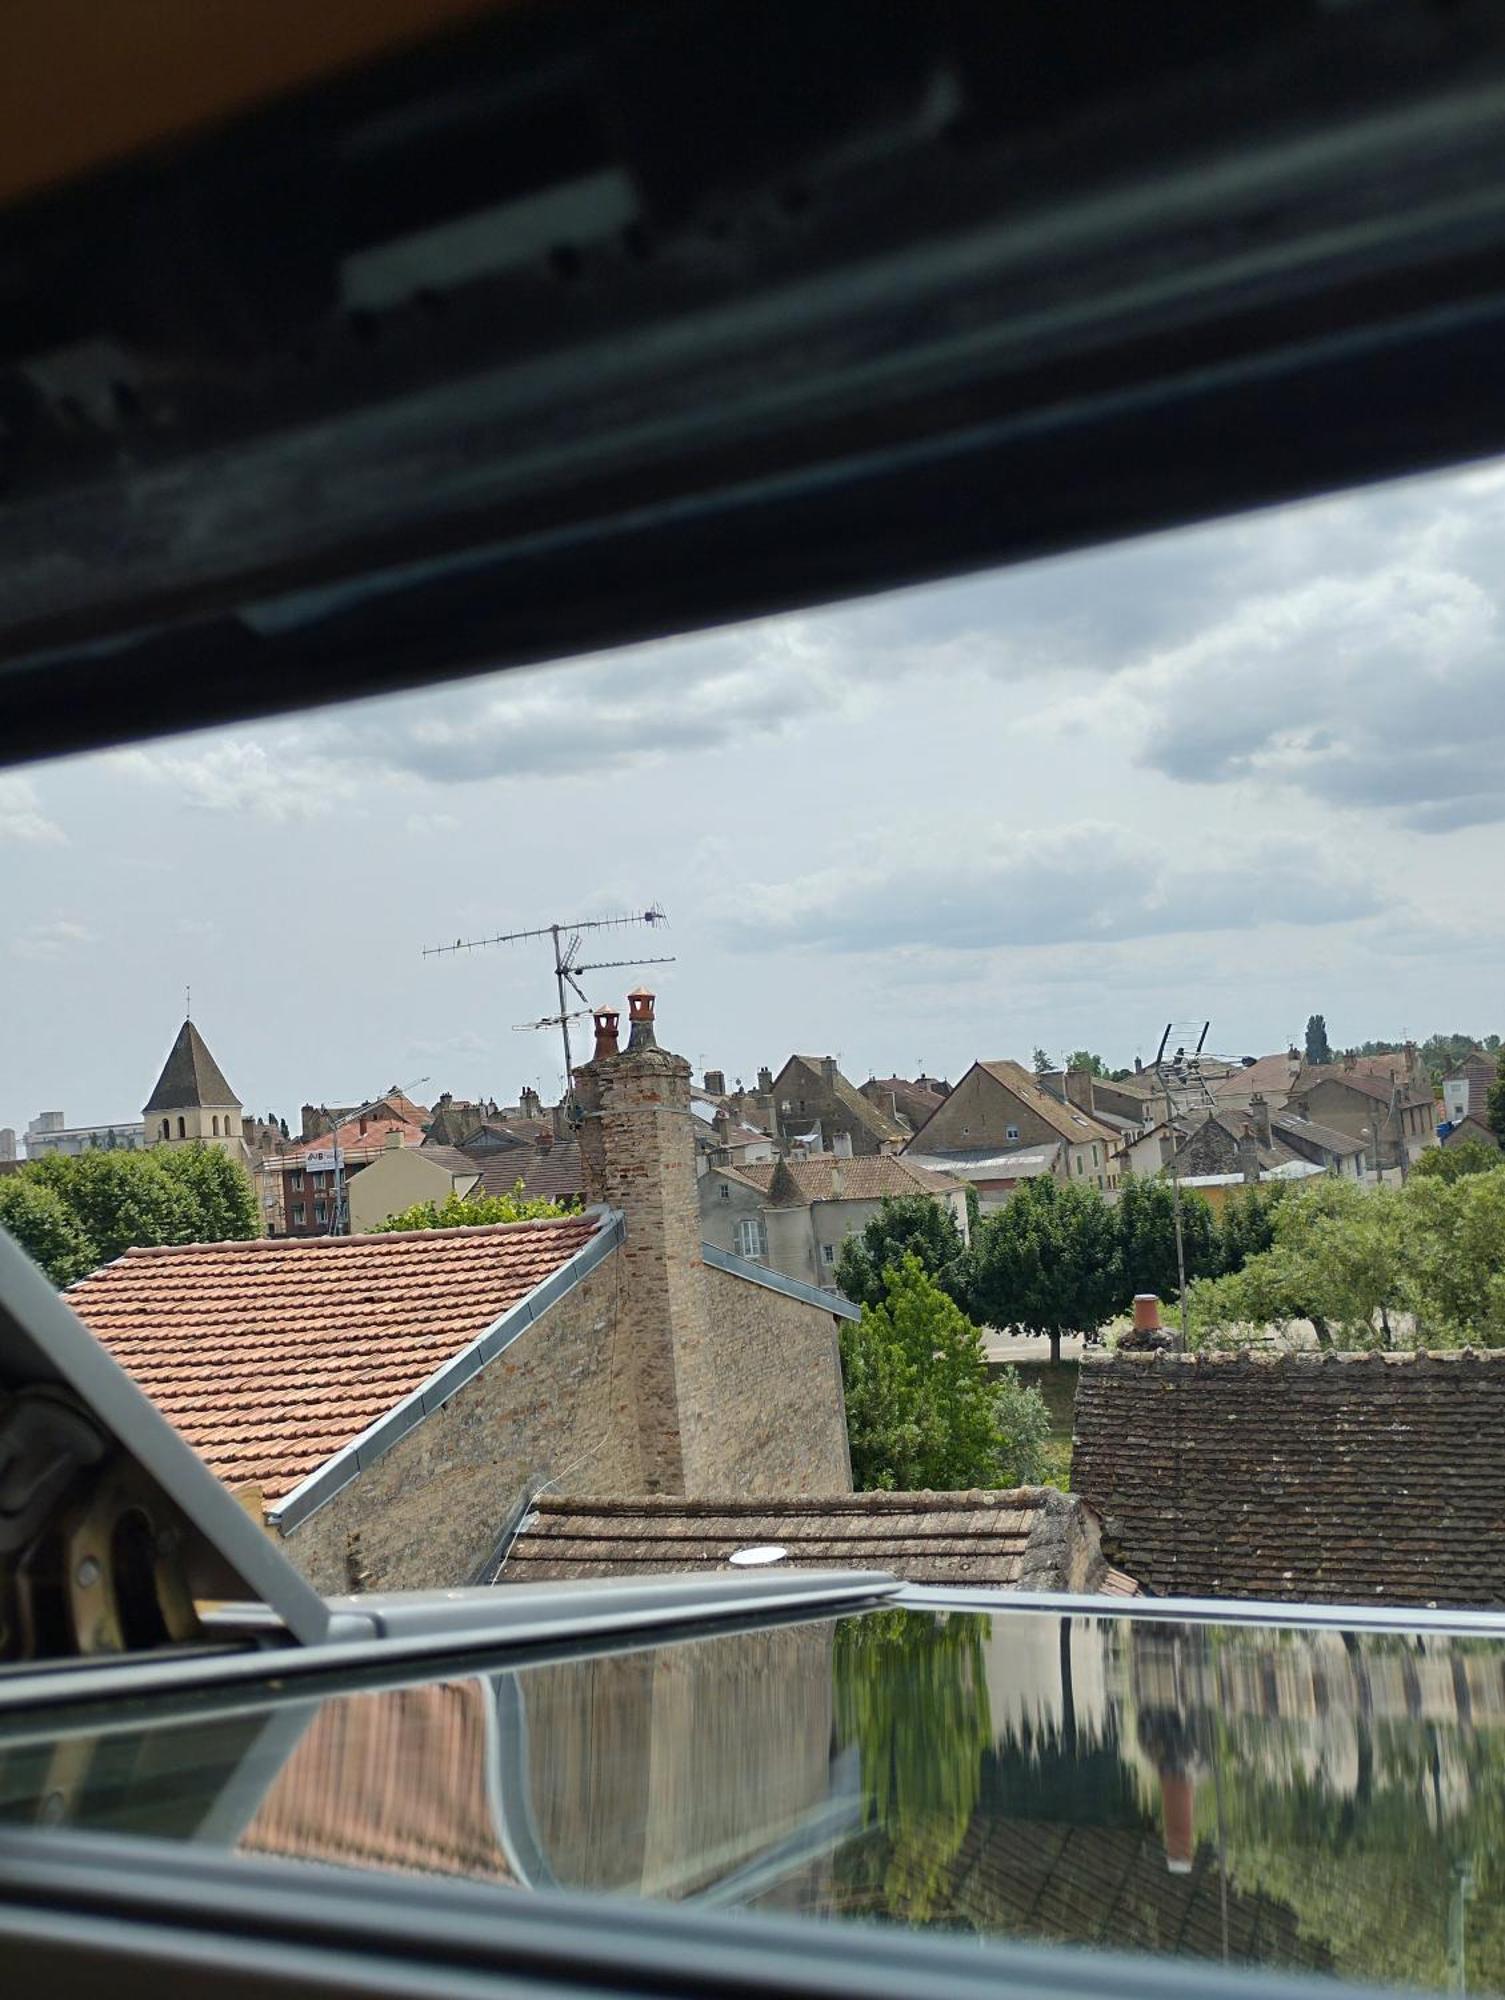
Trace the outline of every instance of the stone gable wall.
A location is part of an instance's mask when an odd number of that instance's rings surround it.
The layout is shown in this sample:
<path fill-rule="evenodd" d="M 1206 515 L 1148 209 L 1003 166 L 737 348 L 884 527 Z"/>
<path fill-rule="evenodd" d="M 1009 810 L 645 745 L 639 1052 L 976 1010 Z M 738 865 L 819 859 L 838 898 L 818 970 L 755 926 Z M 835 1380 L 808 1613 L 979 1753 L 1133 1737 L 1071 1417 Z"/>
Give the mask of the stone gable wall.
<path fill-rule="evenodd" d="M 453 1396 L 288 1535 L 282 1546 L 315 1588 L 325 1593 L 460 1586 L 474 1579 L 528 1493 L 568 1468 L 574 1485 L 614 1496 L 641 1492 L 635 1421 L 620 1345 L 613 1376 L 613 1332 L 621 1278 L 619 1249 L 532 1324 Z"/>
<path fill-rule="evenodd" d="M 689 1495 L 849 1494 L 852 1484 L 835 1317 L 825 1310 L 728 1272 L 706 1268 L 708 1363 L 714 1387 L 711 1420 L 699 1431 L 687 1466 Z"/>

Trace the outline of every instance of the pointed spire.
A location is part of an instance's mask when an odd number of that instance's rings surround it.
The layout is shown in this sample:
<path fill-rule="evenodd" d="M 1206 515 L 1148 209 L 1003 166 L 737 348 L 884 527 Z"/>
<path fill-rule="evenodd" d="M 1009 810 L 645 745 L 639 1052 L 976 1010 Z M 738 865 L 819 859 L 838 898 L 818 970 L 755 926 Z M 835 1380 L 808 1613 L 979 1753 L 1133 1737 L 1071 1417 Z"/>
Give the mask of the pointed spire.
<path fill-rule="evenodd" d="M 153 1091 L 144 1108 L 144 1115 L 195 1107 L 232 1108 L 238 1110 L 242 1107 L 196 1027 L 185 1017 Z"/>

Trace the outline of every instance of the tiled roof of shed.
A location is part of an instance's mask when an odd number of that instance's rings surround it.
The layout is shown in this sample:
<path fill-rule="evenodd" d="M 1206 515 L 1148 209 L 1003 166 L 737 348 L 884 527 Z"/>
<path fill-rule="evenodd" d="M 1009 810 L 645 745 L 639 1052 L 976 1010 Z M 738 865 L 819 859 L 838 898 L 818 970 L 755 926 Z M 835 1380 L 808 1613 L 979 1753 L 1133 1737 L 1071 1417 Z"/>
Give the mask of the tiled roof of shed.
<path fill-rule="evenodd" d="M 729 1569 L 733 1551 L 757 1545 L 784 1547 L 786 1567 L 883 1569 L 906 1581 L 1039 1589 L 1066 1588 L 1073 1532 L 1091 1521 L 1079 1501 L 1050 1487 L 1007 1490 L 903 1493 L 873 1492 L 832 1496 L 684 1500 L 675 1498 L 579 1499 L 550 1494 L 539 1499 L 496 1581 L 510 1584 Z M 1111 1572 L 1098 1563 L 1092 1581 L 1105 1589 Z M 1131 1594 L 1136 1586 L 1119 1576 L 1114 1587 Z"/>
<path fill-rule="evenodd" d="M 278 1500 L 375 1422 L 586 1245 L 598 1226 L 594 1217 L 341 1238 L 267 1239 L 132 1250 L 66 1292 L 69 1305 L 222 1480 L 258 1483 L 268 1501 Z"/>
<path fill-rule="evenodd" d="M 1103 1517 L 1104 1551 L 1152 1592 L 1292 1601 L 1480 1606 L 1505 1604 L 1505 1351 L 1442 1354 L 1118 1355 L 1084 1360 L 1078 1379 L 1072 1480 Z"/>

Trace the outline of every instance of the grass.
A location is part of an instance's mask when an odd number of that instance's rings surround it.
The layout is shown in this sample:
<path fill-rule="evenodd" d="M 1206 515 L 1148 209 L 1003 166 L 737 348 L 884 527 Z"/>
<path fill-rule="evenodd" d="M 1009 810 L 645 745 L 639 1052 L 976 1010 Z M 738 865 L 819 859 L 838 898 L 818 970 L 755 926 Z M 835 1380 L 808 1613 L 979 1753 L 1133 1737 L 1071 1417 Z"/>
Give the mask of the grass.
<path fill-rule="evenodd" d="M 1045 1450 L 1047 1484 L 1069 1491 L 1074 1421 L 1074 1404 L 1079 1363 L 1065 1360 L 1056 1367 L 1047 1362 L 1020 1361 L 1015 1363 L 1022 1381 L 1041 1390 L 1051 1419 L 1051 1434 Z M 999 1373 L 1005 1364 L 991 1364 L 992 1372 Z"/>

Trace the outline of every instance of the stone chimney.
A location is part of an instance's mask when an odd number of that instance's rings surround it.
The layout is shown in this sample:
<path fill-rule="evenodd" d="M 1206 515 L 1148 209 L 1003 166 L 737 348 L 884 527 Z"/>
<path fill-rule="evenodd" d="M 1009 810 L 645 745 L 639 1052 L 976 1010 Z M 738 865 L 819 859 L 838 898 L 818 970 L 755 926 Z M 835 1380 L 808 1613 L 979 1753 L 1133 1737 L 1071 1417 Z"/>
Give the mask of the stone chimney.
<path fill-rule="evenodd" d="M 1246 1184 L 1257 1182 L 1260 1176 L 1260 1166 L 1258 1154 L 1258 1140 L 1253 1125 L 1246 1123 L 1239 1135 L 1237 1142 L 1238 1167 Z"/>
<path fill-rule="evenodd" d="M 707 1095 L 720 1098 L 726 1095 L 726 1083 L 724 1071 L 707 1069 L 704 1073 L 704 1089 Z"/>
<path fill-rule="evenodd" d="M 1342 1058 L 1342 1067 L 1345 1072 L 1353 1072 L 1356 1067 L 1356 1057 L 1352 1051 L 1346 1051 Z"/>
<path fill-rule="evenodd" d="M 821 1058 L 819 1065 L 821 1077 L 826 1089 L 834 1091 L 837 1079 L 837 1066 L 834 1057 L 827 1056 Z"/>
<path fill-rule="evenodd" d="M 771 1070 L 766 1067 L 759 1067 L 757 1083 L 758 1093 L 764 1097 L 770 1097 L 772 1092 L 774 1081 Z"/>
<path fill-rule="evenodd" d="M 1266 1097 L 1257 1091 L 1250 1097 L 1249 1116 L 1260 1145 L 1268 1150 L 1273 1144 L 1270 1109 Z"/>
<path fill-rule="evenodd" d="M 617 1015 L 597 1012 L 595 1055 L 574 1074 L 582 1120 L 579 1140 L 586 1201 L 622 1211 L 626 1219 L 619 1331 L 624 1402 L 621 1415 L 636 1427 L 642 1492 L 671 1495 L 704 1493 L 717 1477 L 712 1429 L 719 1399 L 710 1364 L 688 1062 L 656 1045 L 653 994 L 640 988 L 629 996 L 630 1032 L 626 1050 L 617 1050 Z"/>
<path fill-rule="evenodd" d="M 1090 1115 L 1093 1110 L 1093 1078 L 1091 1072 L 1085 1069 L 1068 1069 L 1065 1074 L 1064 1082 L 1066 1097 L 1069 1102 Z"/>
<path fill-rule="evenodd" d="M 519 1093 L 519 1106 L 522 1119 L 531 1122 L 541 1118 L 543 1109 L 542 1102 L 538 1092 L 530 1086 L 524 1086 Z"/>

